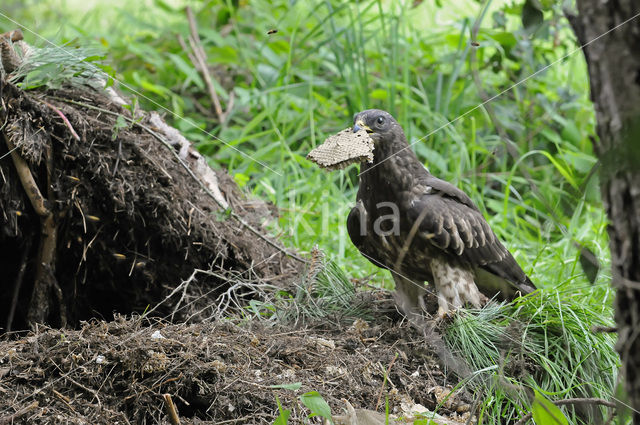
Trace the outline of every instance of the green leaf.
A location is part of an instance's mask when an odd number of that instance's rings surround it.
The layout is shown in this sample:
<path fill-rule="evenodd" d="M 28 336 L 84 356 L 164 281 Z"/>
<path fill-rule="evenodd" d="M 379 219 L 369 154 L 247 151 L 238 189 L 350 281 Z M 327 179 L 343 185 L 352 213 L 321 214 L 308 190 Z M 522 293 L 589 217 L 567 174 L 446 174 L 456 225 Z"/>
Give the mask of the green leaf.
<path fill-rule="evenodd" d="M 268 317 L 276 310 L 273 304 L 263 302 L 256 300 L 249 300 L 249 304 L 246 308 L 251 311 L 256 315 Z"/>
<path fill-rule="evenodd" d="M 222 222 L 226 221 L 229 217 L 231 217 L 233 210 L 230 208 L 228 208 L 223 211 L 216 211 L 215 213 L 215 217 L 216 221 Z"/>
<path fill-rule="evenodd" d="M 534 31 L 543 23 L 543 14 L 541 10 L 535 6 L 532 0 L 527 0 L 523 6 L 522 11 L 522 23 L 525 29 L 529 30 Z"/>
<path fill-rule="evenodd" d="M 317 391 L 311 391 L 303 394 L 299 397 L 302 402 L 305 406 L 311 410 L 312 414 L 311 416 L 320 416 L 328 420 L 333 424 L 330 407 L 322 397 Z"/>
<path fill-rule="evenodd" d="M 233 176 L 236 183 L 241 188 L 245 187 L 248 182 L 249 182 L 250 178 L 245 174 L 241 173 L 237 173 Z"/>
<path fill-rule="evenodd" d="M 167 2 L 162 0 L 156 0 L 155 5 L 159 7 L 162 10 L 169 13 L 179 13 L 179 12 L 175 7 L 171 5 Z"/>
<path fill-rule="evenodd" d="M 53 80 L 54 76 L 56 76 L 62 72 L 62 67 L 55 63 L 49 63 L 40 66 L 32 71 L 28 72 L 23 82 L 20 86 L 25 90 L 36 88 L 47 84 L 48 82 Z"/>
<path fill-rule="evenodd" d="M 560 409 L 546 398 L 539 392 L 535 389 L 535 396 L 532 407 L 532 415 L 536 425 L 568 425 L 568 421 Z"/>
<path fill-rule="evenodd" d="M 289 416 L 290 416 L 291 412 L 289 409 L 283 409 L 279 399 L 276 394 L 276 401 L 278 406 L 279 414 L 278 416 L 273 423 L 273 425 L 287 425 Z"/>
<path fill-rule="evenodd" d="M 163 98 L 170 94 L 170 90 L 165 87 L 161 85 L 155 84 L 145 78 L 141 77 L 138 73 L 134 73 L 133 77 L 136 83 L 145 91 L 151 92 L 163 97 Z"/>
<path fill-rule="evenodd" d="M 579 185 L 578 184 L 573 176 L 572 170 L 568 167 L 564 167 L 560 162 L 549 153 L 545 151 L 540 151 L 540 153 L 546 157 L 554 166 L 560 173 L 574 188 L 579 189 Z"/>
<path fill-rule="evenodd" d="M 170 59 L 176 66 L 180 71 L 186 75 L 189 81 L 193 81 L 196 85 L 196 86 L 202 90 L 204 90 L 204 84 L 200 76 L 195 68 L 186 62 L 183 58 L 178 55 L 174 54 L 169 54 Z"/>
<path fill-rule="evenodd" d="M 485 31 L 484 34 L 493 39 L 497 42 L 506 50 L 508 50 L 516 46 L 517 40 L 513 33 L 505 31 L 501 32 L 493 32 Z"/>
<path fill-rule="evenodd" d="M 229 46 L 224 46 L 222 47 L 210 47 L 208 54 L 208 60 L 214 63 L 219 64 L 223 63 L 228 64 L 236 64 L 238 61 L 238 55 L 236 49 Z"/>
<path fill-rule="evenodd" d="M 287 384 L 281 384 L 271 385 L 270 388 L 279 389 L 284 389 L 296 391 L 300 389 L 302 385 L 300 381 L 295 383 Z"/>
<path fill-rule="evenodd" d="M 370 97 L 373 99 L 380 100 L 386 100 L 388 96 L 388 94 L 386 90 L 380 89 L 375 89 L 370 93 Z"/>
<path fill-rule="evenodd" d="M 576 146 L 580 146 L 580 142 L 582 141 L 582 137 L 580 131 L 574 122 L 570 120 L 566 120 L 562 129 L 561 134 L 562 138 L 568 141 Z"/>
<path fill-rule="evenodd" d="M 542 10 L 549 10 L 553 7 L 556 2 L 556 0 L 538 0 L 537 3 L 539 4 L 539 8 Z"/>
<path fill-rule="evenodd" d="M 128 123 L 122 115 L 118 115 L 116 119 L 116 121 L 112 130 L 112 134 L 111 138 L 112 140 L 116 140 L 120 131 L 127 128 L 128 127 Z"/>
<path fill-rule="evenodd" d="M 283 409 L 273 423 L 273 425 L 287 425 L 288 423 L 288 419 L 291 413 L 291 411 L 287 409 Z"/>

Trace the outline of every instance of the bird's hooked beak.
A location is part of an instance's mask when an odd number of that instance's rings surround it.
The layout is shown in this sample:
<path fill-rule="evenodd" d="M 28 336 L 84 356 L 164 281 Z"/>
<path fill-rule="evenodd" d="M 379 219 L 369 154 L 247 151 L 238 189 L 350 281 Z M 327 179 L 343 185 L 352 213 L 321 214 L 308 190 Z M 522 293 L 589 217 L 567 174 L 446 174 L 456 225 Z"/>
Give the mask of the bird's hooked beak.
<path fill-rule="evenodd" d="M 353 133 L 355 133 L 359 131 L 364 129 L 367 133 L 372 133 L 372 132 L 371 128 L 366 125 L 363 120 L 357 120 L 355 124 L 352 129 Z"/>

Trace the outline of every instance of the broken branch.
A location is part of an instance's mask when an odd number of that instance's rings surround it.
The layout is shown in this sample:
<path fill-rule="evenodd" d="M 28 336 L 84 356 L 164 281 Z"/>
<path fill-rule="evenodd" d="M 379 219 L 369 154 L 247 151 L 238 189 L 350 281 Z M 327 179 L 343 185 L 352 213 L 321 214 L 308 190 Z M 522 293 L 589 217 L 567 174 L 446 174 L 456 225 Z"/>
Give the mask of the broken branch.
<path fill-rule="evenodd" d="M 167 414 L 172 425 L 180 425 L 180 420 L 170 394 L 163 394 L 163 396 L 165 403 Z"/>
<path fill-rule="evenodd" d="M 202 45 L 200 38 L 198 34 L 197 25 L 192 9 L 186 6 L 186 12 L 190 30 L 189 43 L 193 52 L 189 57 L 196 69 L 201 73 L 206 85 L 220 123 L 224 123 L 228 114 L 232 108 L 233 104 L 233 92 L 230 96 L 226 111 L 223 110 L 213 82 L 213 78 L 210 73 L 206 61 L 206 54 Z"/>

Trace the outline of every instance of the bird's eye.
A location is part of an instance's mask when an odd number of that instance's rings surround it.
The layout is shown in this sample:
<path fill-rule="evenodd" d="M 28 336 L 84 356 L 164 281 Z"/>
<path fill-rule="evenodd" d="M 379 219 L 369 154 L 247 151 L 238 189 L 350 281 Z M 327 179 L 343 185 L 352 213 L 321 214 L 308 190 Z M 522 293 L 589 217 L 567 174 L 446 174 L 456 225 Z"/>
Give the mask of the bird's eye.
<path fill-rule="evenodd" d="M 380 116 L 379 116 L 376 121 L 376 123 L 380 126 L 384 125 L 385 121 L 384 117 Z"/>

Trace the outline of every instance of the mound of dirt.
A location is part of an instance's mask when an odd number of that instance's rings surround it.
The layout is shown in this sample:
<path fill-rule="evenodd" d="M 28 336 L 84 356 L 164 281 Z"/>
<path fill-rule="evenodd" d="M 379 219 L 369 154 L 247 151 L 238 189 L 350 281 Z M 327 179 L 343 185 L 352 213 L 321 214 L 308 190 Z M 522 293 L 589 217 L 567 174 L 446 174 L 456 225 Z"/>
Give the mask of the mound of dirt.
<path fill-rule="evenodd" d="M 426 351 L 423 338 L 411 327 L 385 322 L 372 324 L 356 321 L 351 327 L 320 330 L 267 327 L 256 322 L 243 325 L 228 323 L 181 325 L 118 317 L 114 322 L 93 321 L 85 324 L 78 330 L 39 328 L 23 339 L 0 341 L 0 423 L 64 423 L 123 424 L 169 423 L 162 394 L 170 394 L 182 424 L 272 423 L 278 415 L 277 397 L 283 409 L 291 410 L 290 423 L 301 423 L 311 412 L 302 404 L 299 395 L 316 390 L 329 405 L 337 423 L 384 424 L 385 408 L 395 415 L 404 415 L 396 423 L 410 423 L 416 412 L 424 413 L 428 409 L 445 416 L 434 423 L 466 423 L 470 401 L 455 392 L 447 398 L 451 389 L 432 354 Z M 299 389 L 284 389 L 282 385 L 300 383 Z"/>
<path fill-rule="evenodd" d="M 157 114 L 134 110 L 112 89 L 96 88 L 76 83 L 63 85 L 58 89 L 21 90 L 0 75 L 0 268 L 4 274 L 0 281 L 0 306 L 0 329 L 23 329 L 36 323 L 46 323 L 56 326 L 73 325 L 93 317 L 112 318 L 114 310 L 121 313 L 143 312 L 147 306 L 156 304 L 197 269 L 225 272 L 246 272 L 249 276 L 267 279 L 271 284 L 282 284 L 303 266 L 294 253 L 289 253 L 261 227 L 271 216 L 270 209 L 262 202 L 246 199 L 226 172 L 209 168 L 206 161 L 178 131 L 168 126 Z M 188 287 L 195 294 L 209 293 L 214 296 L 228 289 L 227 281 L 213 274 L 201 274 Z M 162 306 L 162 314 L 172 307 L 171 300 Z M 192 311 L 182 311 L 185 318 L 201 307 L 196 305 Z"/>

